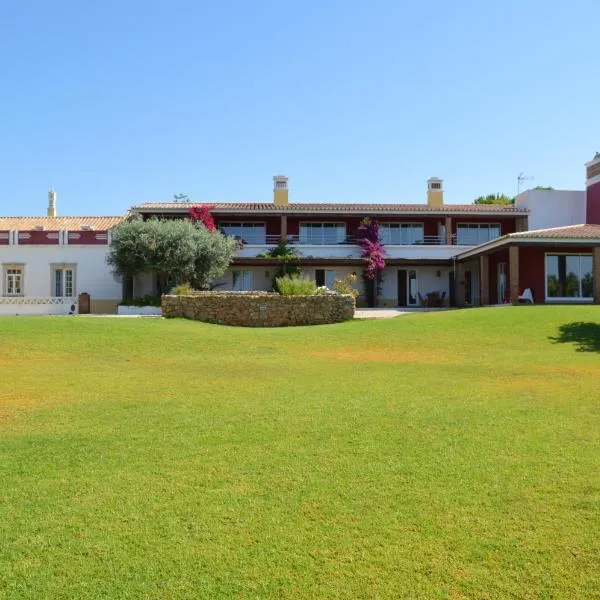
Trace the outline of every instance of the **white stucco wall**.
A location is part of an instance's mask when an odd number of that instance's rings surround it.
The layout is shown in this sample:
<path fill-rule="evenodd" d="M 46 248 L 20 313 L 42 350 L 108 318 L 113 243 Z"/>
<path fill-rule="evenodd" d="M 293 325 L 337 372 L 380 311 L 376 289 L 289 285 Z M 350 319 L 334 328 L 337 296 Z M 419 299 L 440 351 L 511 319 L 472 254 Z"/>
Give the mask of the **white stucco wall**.
<path fill-rule="evenodd" d="M 383 278 L 382 293 L 379 300 L 379 306 L 398 306 L 398 270 L 413 270 L 417 272 L 417 290 L 424 299 L 428 293 L 435 292 L 446 293 L 444 300 L 445 304 L 448 304 L 449 298 L 449 274 L 452 270 L 452 267 L 440 266 L 420 266 L 416 267 L 406 266 L 387 266 L 383 272 Z"/>
<path fill-rule="evenodd" d="M 103 245 L 92 246 L 66 245 L 49 246 L 45 245 L 8 245 L 0 247 L 0 314 L 69 314 L 72 302 L 60 303 L 60 299 L 54 299 L 45 304 L 40 300 L 53 297 L 53 288 L 52 271 L 53 265 L 62 264 L 73 265 L 75 270 L 74 285 L 74 297 L 84 292 L 89 294 L 92 301 L 117 301 L 121 298 L 122 290 L 120 279 L 114 277 L 106 261 L 108 247 Z M 6 285 L 5 268 L 9 265 L 19 265 L 23 272 L 22 288 L 23 292 L 22 299 L 6 297 Z M 35 303 L 29 301 L 35 297 Z"/>
<path fill-rule="evenodd" d="M 64 245 L 58 246 L 14 245 L 0 246 L 0 265 L 23 264 L 23 291 L 25 296 L 46 297 L 52 296 L 53 285 L 52 278 L 52 265 L 63 263 L 75 265 L 74 295 L 85 292 L 94 299 L 101 300 L 121 299 L 122 289 L 120 279 L 114 277 L 109 267 L 106 263 L 107 246 L 88 246 Z M 2 270 L 2 281 L 0 285 L 1 293 L 5 294 L 4 268 Z"/>
<path fill-rule="evenodd" d="M 214 283 L 224 283 L 215 289 L 219 291 L 229 291 L 233 289 L 233 277 L 232 270 L 248 270 L 252 272 L 252 290 L 257 291 L 270 291 L 271 289 L 273 275 L 276 268 L 271 265 L 263 267 L 238 267 L 230 268 L 222 277 Z M 313 267 L 304 267 L 301 273 L 313 280 L 317 279 L 315 273 L 317 269 L 322 269 L 334 271 L 334 279 L 340 279 L 353 272 L 357 274 L 357 281 L 355 287 L 361 294 L 363 292 L 362 273 L 361 269 L 349 266 L 341 266 Z"/>
<path fill-rule="evenodd" d="M 528 190 L 518 195 L 515 200 L 515 206 L 519 208 L 525 208 L 529 210 L 528 229 L 532 230 L 581 224 L 586 222 L 586 196 L 585 191 L 557 190 Z"/>

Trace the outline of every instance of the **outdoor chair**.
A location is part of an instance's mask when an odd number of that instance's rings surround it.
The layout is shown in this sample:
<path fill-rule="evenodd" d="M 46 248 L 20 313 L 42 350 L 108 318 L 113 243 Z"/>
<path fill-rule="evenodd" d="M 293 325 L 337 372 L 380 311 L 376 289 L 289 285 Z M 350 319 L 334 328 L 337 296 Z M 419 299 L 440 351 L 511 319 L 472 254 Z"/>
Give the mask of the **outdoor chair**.
<path fill-rule="evenodd" d="M 446 295 L 446 291 L 444 290 L 441 295 L 440 298 L 439 306 L 442 307 L 444 306 L 444 303 Z"/>
<path fill-rule="evenodd" d="M 524 288 L 526 289 L 522 290 L 520 295 L 519 296 L 519 302 L 524 301 L 522 302 L 534 304 L 533 291 L 529 288 Z"/>

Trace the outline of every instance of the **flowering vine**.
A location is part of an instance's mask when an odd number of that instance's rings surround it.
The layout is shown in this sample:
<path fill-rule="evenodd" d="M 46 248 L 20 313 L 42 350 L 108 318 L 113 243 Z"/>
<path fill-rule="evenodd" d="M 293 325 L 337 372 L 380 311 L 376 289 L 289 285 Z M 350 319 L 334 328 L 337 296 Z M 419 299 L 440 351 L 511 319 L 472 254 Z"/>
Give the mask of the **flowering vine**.
<path fill-rule="evenodd" d="M 379 223 L 374 219 L 367 217 L 362 220 L 360 225 L 357 230 L 357 242 L 361 250 L 361 255 L 366 261 L 366 265 L 364 275 L 367 280 L 373 281 L 377 279 L 379 274 L 385 267 L 385 252 L 379 238 Z"/>
<path fill-rule="evenodd" d="M 205 205 L 200 205 L 198 206 L 193 206 L 189 209 L 188 213 L 191 219 L 195 221 L 199 221 L 208 231 L 212 232 L 216 232 L 216 225 L 209 206 Z"/>

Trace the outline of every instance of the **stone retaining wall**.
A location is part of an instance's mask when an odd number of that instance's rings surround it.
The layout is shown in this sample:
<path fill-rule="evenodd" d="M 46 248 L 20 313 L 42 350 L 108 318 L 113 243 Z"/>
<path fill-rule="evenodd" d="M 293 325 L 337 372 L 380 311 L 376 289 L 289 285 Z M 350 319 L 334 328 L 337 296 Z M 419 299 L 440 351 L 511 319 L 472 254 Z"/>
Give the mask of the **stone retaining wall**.
<path fill-rule="evenodd" d="M 162 314 L 166 317 L 183 317 L 210 323 L 254 327 L 272 327 L 323 324 L 346 321 L 353 318 L 355 306 L 354 297 L 347 295 L 283 296 L 272 293 L 216 292 L 200 292 L 192 295 L 181 296 L 169 295 L 162 296 Z"/>

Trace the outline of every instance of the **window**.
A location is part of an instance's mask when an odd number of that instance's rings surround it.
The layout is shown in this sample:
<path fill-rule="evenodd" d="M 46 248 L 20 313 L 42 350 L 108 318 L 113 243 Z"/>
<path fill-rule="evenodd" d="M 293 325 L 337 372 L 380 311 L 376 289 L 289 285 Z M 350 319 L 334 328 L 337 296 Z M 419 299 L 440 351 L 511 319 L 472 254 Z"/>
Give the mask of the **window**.
<path fill-rule="evenodd" d="M 380 225 L 380 241 L 385 245 L 407 245 L 424 243 L 424 227 L 422 223 L 387 223 Z"/>
<path fill-rule="evenodd" d="M 315 269 L 315 282 L 318 287 L 326 286 L 327 288 L 332 289 L 335 279 L 335 271 L 331 270 L 319 269 Z"/>
<path fill-rule="evenodd" d="M 264 223 L 232 222 L 225 223 L 221 223 L 220 226 L 221 231 L 226 235 L 233 236 L 248 244 L 265 244 L 266 238 L 266 231 Z"/>
<path fill-rule="evenodd" d="M 500 237 L 501 233 L 501 229 L 499 224 L 490 224 L 471 223 L 467 224 L 457 224 L 457 245 L 477 245 Z"/>
<path fill-rule="evenodd" d="M 307 244 L 322 245 L 333 244 L 343 244 L 346 240 L 346 225 L 343 223 L 315 223 L 300 223 L 300 244 Z"/>
<path fill-rule="evenodd" d="M 584 299 L 591 300 L 593 295 L 593 280 L 592 255 L 562 254 L 546 254 L 546 298 L 562 300 L 580 300 Z"/>
<path fill-rule="evenodd" d="M 52 295 L 55 297 L 66 297 L 70 298 L 75 295 L 74 274 L 75 272 L 74 267 L 70 266 L 66 267 L 56 266 L 53 269 L 53 280 Z"/>
<path fill-rule="evenodd" d="M 23 295 L 23 269 L 19 266 L 11 266 L 13 265 L 4 267 L 5 275 L 5 296 L 19 296 Z"/>
<path fill-rule="evenodd" d="M 233 270 L 232 273 L 233 277 L 232 286 L 232 291 L 251 291 L 253 288 L 252 275 L 252 271 L 248 270 Z"/>

